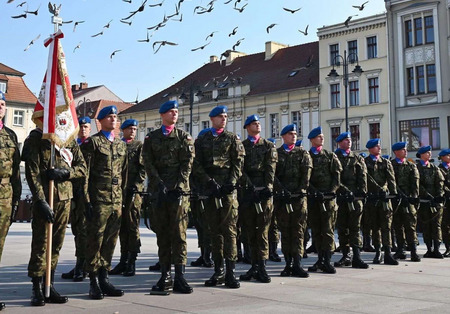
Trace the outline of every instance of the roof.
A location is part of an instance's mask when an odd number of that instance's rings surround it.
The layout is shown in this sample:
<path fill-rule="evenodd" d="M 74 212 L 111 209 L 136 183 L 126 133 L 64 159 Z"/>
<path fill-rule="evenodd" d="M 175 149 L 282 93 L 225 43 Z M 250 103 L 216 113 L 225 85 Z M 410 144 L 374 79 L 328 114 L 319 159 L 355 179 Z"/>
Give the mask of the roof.
<path fill-rule="evenodd" d="M 4 75 L 0 74 L 0 80 L 7 81 L 7 88 L 5 96 L 7 102 L 21 103 L 30 104 L 36 104 L 37 98 L 30 90 L 25 83 L 22 76 L 10 75 Z M 20 73 L 22 72 L 17 72 Z"/>
<path fill-rule="evenodd" d="M 233 84 L 250 85 L 250 91 L 246 96 L 255 96 L 314 86 L 319 85 L 319 46 L 318 41 L 309 43 L 280 49 L 275 53 L 271 59 L 265 61 L 265 52 L 242 56 L 237 58 L 229 65 L 225 66 L 225 61 L 222 62 L 218 61 L 206 64 L 175 84 L 129 108 L 123 112 L 125 114 L 156 109 L 163 103 L 175 95 L 180 95 L 183 91 L 187 92 L 191 82 L 195 82 L 203 92 L 214 89 L 220 88 L 220 84 L 227 84 L 228 87 Z M 296 70 L 298 73 L 290 78 L 289 74 Z M 214 81 L 218 82 L 219 87 L 215 87 Z"/>
<path fill-rule="evenodd" d="M 0 63 L 0 73 L 3 74 L 19 76 L 24 76 L 25 74 L 25 73 L 18 71 L 10 67 L 9 67 L 2 63 Z"/>
<path fill-rule="evenodd" d="M 80 89 L 81 90 L 72 91 L 73 97 L 76 98 L 80 97 L 87 93 L 99 88 L 103 86 L 104 85 L 98 85 L 100 86 L 96 86 Z"/>

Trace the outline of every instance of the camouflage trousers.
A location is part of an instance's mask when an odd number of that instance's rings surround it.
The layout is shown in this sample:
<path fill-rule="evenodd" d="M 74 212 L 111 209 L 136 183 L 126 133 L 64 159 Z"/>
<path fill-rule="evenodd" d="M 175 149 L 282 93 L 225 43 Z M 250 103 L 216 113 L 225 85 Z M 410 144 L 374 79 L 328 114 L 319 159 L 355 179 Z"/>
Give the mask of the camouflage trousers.
<path fill-rule="evenodd" d="M 276 242 L 277 244 L 280 240 L 278 223 L 276 215 L 272 215 L 271 222 L 269 228 L 268 235 L 268 239 L 270 243 Z"/>
<path fill-rule="evenodd" d="M 212 252 L 213 259 L 216 264 L 217 265 L 221 264 L 223 259 L 233 261 L 237 261 L 237 247 L 236 243 L 238 212 L 238 205 L 236 191 L 231 194 L 221 197 L 222 207 L 218 208 L 215 197 L 211 197 L 205 201 L 205 206 L 208 223 L 211 232 Z"/>
<path fill-rule="evenodd" d="M 204 206 L 203 201 L 190 201 L 191 208 L 191 212 L 193 217 L 195 227 L 197 232 L 198 240 L 198 248 L 211 248 L 211 235 L 207 221 L 206 214 Z"/>
<path fill-rule="evenodd" d="M 271 199 L 260 203 L 263 211 L 262 213 L 257 213 L 254 203 L 246 201 L 241 204 L 241 218 L 247 238 L 247 243 L 249 244 L 250 248 L 252 262 L 256 262 L 260 260 L 267 260 L 269 255 L 269 250 L 268 233 L 272 215 L 273 213 L 273 204 Z"/>
<path fill-rule="evenodd" d="M 363 207 L 363 211 L 361 221 L 361 229 L 364 237 L 365 236 L 371 236 L 371 223 L 369 209 L 368 211 L 367 205 L 364 205 Z"/>
<path fill-rule="evenodd" d="M 310 200 L 308 202 L 308 218 L 309 224 L 311 228 L 312 240 L 315 245 L 318 252 L 323 251 L 334 251 L 335 247 L 334 238 L 334 228 L 336 220 L 337 212 L 337 207 L 335 201 L 325 201 L 324 204 L 326 209 L 324 212 L 322 203 Z"/>
<path fill-rule="evenodd" d="M 418 218 L 421 223 L 423 233 L 423 237 L 424 241 L 427 246 L 432 244 L 432 241 L 437 241 L 442 242 L 442 232 L 441 227 L 443 212 L 443 207 L 436 207 L 437 212 L 432 212 L 429 204 L 423 202 L 420 206 L 418 213 Z"/>
<path fill-rule="evenodd" d="M 120 250 L 122 255 L 125 255 L 129 252 L 136 253 L 140 253 L 140 249 L 141 245 L 139 228 L 140 224 L 140 211 L 142 204 L 142 199 L 140 195 L 136 194 L 127 195 L 124 205 L 122 215 L 122 219 L 120 231 L 119 235 L 120 241 Z"/>
<path fill-rule="evenodd" d="M 103 267 L 110 271 L 112 257 L 114 252 L 120 229 L 122 212 L 122 203 L 117 203 L 113 204 L 109 203 L 98 202 L 93 204 L 93 217 L 87 221 L 87 243 L 85 267 L 85 272 L 96 272 L 101 267 Z"/>
<path fill-rule="evenodd" d="M 76 251 L 75 252 L 75 256 L 80 259 L 84 259 L 86 257 L 87 237 L 87 225 L 85 215 L 85 206 L 84 199 L 75 199 L 75 197 L 72 201 L 72 208 L 70 214 L 70 220 L 72 232 L 74 236 L 75 246 Z"/>
<path fill-rule="evenodd" d="M 338 233 L 339 240 L 339 244 L 341 248 L 350 246 L 351 247 L 355 246 L 361 248 L 362 244 L 360 232 L 361 221 L 363 210 L 362 201 L 354 201 L 353 203 L 354 211 L 349 205 L 349 203 L 343 202 L 338 204 L 339 207 L 337 215 L 336 226 Z"/>
<path fill-rule="evenodd" d="M 28 268 L 28 277 L 39 277 L 44 275 L 46 270 L 47 238 L 47 221 L 40 210 L 33 206 L 32 233 L 31 253 Z M 52 240 L 51 265 L 51 270 L 55 270 L 58 262 L 59 254 L 63 244 L 70 213 L 70 200 L 54 202 L 53 206 L 54 218 Z"/>
<path fill-rule="evenodd" d="M 293 212 L 289 213 L 284 202 L 280 201 L 275 201 L 275 214 L 277 218 L 278 225 L 281 232 L 281 248 L 283 255 L 293 257 L 298 255 L 303 256 L 304 250 L 304 236 L 307 225 L 307 203 L 305 198 L 299 198 L 292 201 L 292 206 Z"/>
<path fill-rule="evenodd" d="M 442 230 L 442 235 L 443 241 L 446 246 L 450 246 L 450 202 L 448 199 L 445 208 L 444 206 L 443 212 L 441 228 Z M 0 258 L 1 256 L 1 250 L 0 252 Z"/>
<path fill-rule="evenodd" d="M 416 230 L 417 222 L 417 211 L 413 205 L 405 206 L 401 205 L 397 207 L 398 203 L 393 201 L 393 207 L 398 209 L 393 216 L 392 226 L 395 231 L 396 240 L 399 247 L 403 246 L 406 244 L 413 244 L 417 243 L 417 234 Z"/>
<path fill-rule="evenodd" d="M 393 212 L 392 207 L 389 201 L 387 204 L 389 210 L 385 210 L 380 200 L 379 202 L 375 203 L 367 203 L 366 206 L 367 212 L 370 216 L 371 227 L 372 235 L 372 242 L 375 248 L 381 248 L 381 244 L 386 248 L 391 248 L 392 246 L 391 232 L 392 218 Z"/>
<path fill-rule="evenodd" d="M 4 247 L 5 239 L 9 229 L 10 225 L 10 220 L 12 209 L 12 199 L 0 199 L 0 260 L 1 262 L 2 252 Z"/>

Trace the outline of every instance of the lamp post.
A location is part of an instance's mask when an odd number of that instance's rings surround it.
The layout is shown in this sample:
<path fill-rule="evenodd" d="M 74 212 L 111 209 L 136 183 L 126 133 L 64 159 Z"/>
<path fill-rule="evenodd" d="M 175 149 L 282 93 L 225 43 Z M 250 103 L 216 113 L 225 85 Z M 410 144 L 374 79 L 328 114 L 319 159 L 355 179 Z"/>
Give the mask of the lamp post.
<path fill-rule="evenodd" d="M 348 56 L 346 50 L 344 50 L 344 56 L 340 55 L 336 55 L 333 60 L 333 67 L 328 76 L 334 79 L 338 77 L 339 75 L 335 69 L 335 65 L 340 66 L 340 60 L 342 60 L 343 72 L 344 70 L 343 76 L 343 80 L 345 96 L 345 120 L 346 132 L 350 131 L 349 130 L 348 115 L 348 94 L 349 72 L 348 68 L 349 64 L 357 63 L 352 73 L 358 76 L 358 77 L 364 72 L 359 64 L 358 57 L 356 53 L 350 53 Z"/>
<path fill-rule="evenodd" d="M 189 88 L 189 108 L 190 112 L 189 129 L 189 134 L 193 135 L 192 134 L 192 129 L 193 113 L 194 95 L 194 90 L 197 89 L 197 91 L 195 94 L 195 96 L 197 96 L 199 102 L 203 96 L 203 94 L 199 87 L 195 85 L 195 82 L 191 82 Z M 179 98 L 183 100 L 187 100 L 187 96 L 184 91 L 180 96 Z"/>
<path fill-rule="evenodd" d="M 91 119 L 94 112 L 92 108 L 91 107 L 91 100 L 84 97 L 83 96 L 83 100 L 80 100 L 77 105 L 77 112 L 81 117 L 81 111 L 79 110 L 79 106 L 82 105 L 83 105 L 83 117 L 86 116 L 86 112 L 87 108 L 86 107 L 87 103 L 89 103 L 89 111 L 88 109 L 87 114 Z"/>

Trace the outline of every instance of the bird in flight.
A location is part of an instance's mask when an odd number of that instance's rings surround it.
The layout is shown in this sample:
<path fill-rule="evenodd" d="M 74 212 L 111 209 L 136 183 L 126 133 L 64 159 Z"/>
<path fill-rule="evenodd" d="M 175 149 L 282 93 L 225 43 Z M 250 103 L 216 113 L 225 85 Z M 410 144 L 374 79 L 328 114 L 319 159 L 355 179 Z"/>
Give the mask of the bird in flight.
<path fill-rule="evenodd" d="M 116 50 L 112 52 L 110 56 L 111 62 L 112 60 L 112 59 L 115 55 L 116 53 L 121 51 L 123 50 Z"/>
<path fill-rule="evenodd" d="M 21 3 L 16 6 L 17 7 L 21 7 L 28 2 L 25 1 Z M 8 3 L 10 3 L 9 1 Z"/>
<path fill-rule="evenodd" d="M 155 45 L 158 45 L 159 43 L 159 46 L 154 53 L 156 54 L 160 49 L 163 46 L 167 45 L 171 45 L 174 46 L 179 44 L 167 41 L 157 41 L 153 43 L 153 50 L 155 50 Z"/>
<path fill-rule="evenodd" d="M 102 27 L 104 28 L 109 28 L 111 23 L 113 20 L 111 20 L 104 26 Z"/>
<path fill-rule="evenodd" d="M 73 54 L 75 51 L 75 50 L 80 48 L 81 46 L 81 42 L 79 42 L 77 46 L 73 49 Z"/>
<path fill-rule="evenodd" d="M 136 40 L 139 42 L 150 42 L 150 41 L 149 37 L 150 39 L 149 33 L 147 30 L 147 35 L 146 39 L 142 40 Z"/>
<path fill-rule="evenodd" d="M 230 37 L 236 34 L 237 32 L 238 26 L 234 28 L 232 32 L 228 35 Z"/>
<path fill-rule="evenodd" d="M 283 7 L 283 11 L 284 10 L 293 14 L 298 11 L 301 10 L 301 7 L 297 9 L 291 9 Z"/>
<path fill-rule="evenodd" d="M 208 42 L 208 43 L 202 46 L 192 49 L 190 50 L 193 51 L 202 50 L 212 42 Z"/>
<path fill-rule="evenodd" d="M 266 28 L 266 32 L 269 33 L 271 28 L 272 28 L 278 24 L 274 23 L 270 25 Z"/>
<path fill-rule="evenodd" d="M 210 33 L 205 39 L 205 41 L 208 40 L 209 37 L 213 38 L 212 37 L 215 35 L 213 34 L 218 32 L 216 31 L 214 31 Z"/>
<path fill-rule="evenodd" d="M 350 20 L 355 16 L 359 16 L 357 15 L 353 15 L 351 16 L 350 16 L 345 20 L 344 24 L 348 29 L 349 25 Z"/>
<path fill-rule="evenodd" d="M 232 2 L 234 0 L 229 0 L 225 2 L 224 3 L 224 4 L 228 4 Z"/>
<path fill-rule="evenodd" d="M 38 9 L 34 11 L 25 11 L 25 13 L 32 14 L 37 16 L 38 14 L 39 8 L 40 10 L 40 4 L 38 8 Z"/>
<path fill-rule="evenodd" d="M 183 16 L 181 13 L 180 18 L 181 19 L 172 19 L 172 21 L 177 21 L 182 22 L 182 18 Z"/>
<path fill-rule="evenodd" d="M 73 32 L 75 32 L 76 28 L 79 24 L 86 22 L 84 21 L 76 21 L 74 24 Z"/>
<path fill-rule="evenodd" d="M 140 12 L 144 11 L 147 0 L 145 0 L 139 8 L 135 11 L 130 12 L 131 14 L 127 17 L 122 19 L 122 20 L 126 20 L 132 17 L 136 14 Z"/>
<path fill-rule="evenodd" d="M 103 35 L 103 31 L 100 32 L 96 34 L 91 36 L 92 37 L 96 37 L 102 35 Z"/>
<path fill-rule="evenodd" d="M 123 1 L 128 3 L 132 3 L 132 0 L 123 0 Z"/>
<path fill-rule="evenodd" d="M 364 10 L 365 6 L 369 1 L 364 2 L 362 5 L 358 6 L 355 6 L 355 5 L 351 7 L 359 9 L 359 11 L 360 11 Z"/>
<path fill-rule="evenodd" d="M 304 31 L 300 30 L 298 30 L 298 31 L 306 36 L 308 35 L 308 31 L 309 25 L 307 25 Z"/>
<path fill-rule="evenodd" d="M 180 11 L 179 13 L 179 7 L 178 9 L 177 5 L 175 5 L 176 12 L 173 14 L 167 16 L 167 19 L 169 19 L 175 16 L 179 15 Z"/>
<path fill-rule="evenodd" d="M 40 38 L 41 35 L 39 34 L 38 36 L 31 41 L 30 42 L 26 48 L 25 47 L 24 51 L 27 51 L 35 42 L 36 41 Z"/>
<path fill-rule="evenodd" d="M 246 38 L 242 38 L 240 39 L 232 46 L 232 50 L 235 51 L 235 48 L 241 44 L 241 42 Z"/>
<path fill-rule="evenodd" d="M 125 24 L 128 24 L 130 27 L 132 23 L 132 21 L 128 22 L 128 21 L 121 20 L 119 21 Z"/>
<path fill-rule="evenodd" d="M 247 3 L 240 8 L 234 7 L 234 9 L 239 11 L 239 13 L 242 13 L 247 5 L 249 4 Z"/>
<path fill-rule="evenodd" d="M 164 0 L 162 2 L 155 4 L 150 4 L 149 7 L 151 7 L 162 6 L 162 5 L 164 2 Z"/>
<path fill-rule="evenodd" d="M 16 16 L 12 16 L 10 17 L 16 19 L 21 18 L 27 18 L 27 13 L 26 13 L 19 15 Z"/>

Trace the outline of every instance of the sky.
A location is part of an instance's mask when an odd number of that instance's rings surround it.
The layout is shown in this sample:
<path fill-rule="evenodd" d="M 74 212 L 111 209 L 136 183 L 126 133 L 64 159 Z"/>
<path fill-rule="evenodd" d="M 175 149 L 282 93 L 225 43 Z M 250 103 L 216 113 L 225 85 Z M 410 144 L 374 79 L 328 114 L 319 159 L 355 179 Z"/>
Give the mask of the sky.
<path fill-rule="evenodd" d="M 212 55 L 218 56 L 231 47 L 240 39 L 244 38 L 235 50 L 248 54 L 263 52 L 267 41 L 273 41 L 291 46 L 317 41 L 317 28 L 344 22 L 348 16 L 358 14 L 355 19 L 385 12 L 384 0 L 369 0 L 362 12 L 351 6 L 364 4 L 365 0 L 240 0 L 215 0 L 211 12 L 197 14 L 204 9 L 193 10 L 198 6 L 208 9 L 210 0 L 185 0 L 181 2 L 179 15 L 172 18 L 161 29 L 148 31 L 150 42 L 137 42 L 147 38 L 147 28 L 157 25 L 167 16 L 175 13 L 178 0 L 147 0 L 143 11 L 130 18 L 131 25 L 120 22 L 143 4 L 143 0 L 133 0 L 129 3 L 122 0 L 60 0 L 57 5 L 61 4 L 60 17 L 65 21 L 86 21 L 77 25 L 74 33 L 74 23 L 61 25 L 64 37 L 61 42 L 66 55 L 67 66 L 71 84 L 86 82 L 91 86 L 104 85 L 126 102 L 141 101 L 170 86 L 208 62 Z M 26 0 L 14 0 L 10 4 L 5 0 L 0 1 L 0 62 L 26 74 L 24 80 L 33 93 L 38 94 L 47 65 L 48 50 L 42 43 L 54 30 L 47 2 L 40 0 L 28 0 L 20 7 L 17 6 Z M 27 14 L 27 18 L 10 18 L 23 14 L 24 10 L 33 11 L 38 10 L 38 15 Z M 178 45 L 164 45 L 155 53 L 159 46 L 155 41 L 169 41 Z M 27 45 L 39 35 L 39 39 L 25 52 Z M 297 30 L 304 30 L 309 25 L 307 37 Z M 302 8 L 294 13 L 286 12 L 283 8 L 295 10 Z M 234 27 L 238 27 L 235 35 L 229 36 Z M 277 24 L 267 33 L 266 28 L 272 24 Z M 194 51 L 190 50 L 208 44 L 205 48 Z M 206 40 L 207 36 L 214 31 L 214 35 Z M 103 35 L 90 37 L 102 31 Z M 111 53 L 121 49 L 111 58 Z M 109 23 L 109 28 L 103 27 Z"/>

